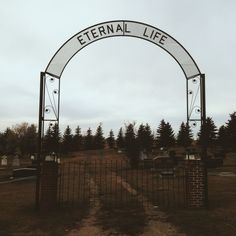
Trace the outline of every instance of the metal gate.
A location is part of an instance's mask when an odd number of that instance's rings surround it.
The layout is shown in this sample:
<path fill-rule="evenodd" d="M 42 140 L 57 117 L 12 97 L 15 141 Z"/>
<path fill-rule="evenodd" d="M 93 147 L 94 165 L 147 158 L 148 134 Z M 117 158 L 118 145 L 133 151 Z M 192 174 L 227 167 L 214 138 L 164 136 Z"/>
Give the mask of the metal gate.
<path fill-rule="evenodd" d="M 70 204 L 74 205 L 79 204 L 95 204 L 98 200 L 103 206 L 110 207 L 116 207 L 128 205 L 152 205 L 156 207 L 166 208 L 171 207 L 184 207 L 186 204 L 186 184 L 184 168 L 183 167 L 173 168 L 165 168 L 159 169 L 155 167 L 155 162 L 142 163 L 136 168 L 131 168 L 128 162 L 123 160 L 93 160 L 89 161 L 68 162 L 60 163 L 58 181 L 58 203 L 61 205 Z"/>

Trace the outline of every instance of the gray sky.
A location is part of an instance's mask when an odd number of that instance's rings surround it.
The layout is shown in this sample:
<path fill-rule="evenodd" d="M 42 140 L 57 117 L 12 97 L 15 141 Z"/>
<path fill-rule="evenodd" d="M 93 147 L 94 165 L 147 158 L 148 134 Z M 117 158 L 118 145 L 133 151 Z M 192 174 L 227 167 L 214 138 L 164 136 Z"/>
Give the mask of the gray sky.
<path fill-rule="evenodd" d="M 7 127 L 24 121 L 37 124 L 38 114 L 39 80 L 40 71 L 44 71 L 50 59 L 62 44 L 73 35 L 89 26 L 109 20 L 132 20 L 146 23 L 165 31 L 181 43 L 190 53 L 198 65 L 202 73 L 206 74 L 207 115 L 212 117 L 218 127 L 223 124 L 229 119 L 229 113 L 236 111 L 235 96 L 236 76 L 236 27 L 236 0 L 201 0 L 197 1 L 189 0 L 121 0 L 117 1 L 105 0 L 88 0 L 84 1 L 74 0 L 20 0 L 0 0 L 0 27 L 1 31 L 0 44 L 0 92 L 1 96 L 0 105 L 0 132 Z M 74 129 L 76 125 L 80 125 L 84 133 L 89 126 L 94 130 L 101 121 L 105 132 L 113 127 L 115 131 L 125 123 L 135 121 L 139 124 L 148 122 L 153 129 L 157 128 L 162 118 L 170 122 L 176 130 L 181 122 L 186 120 L 185 79 L 183 72 L 173 58 L 162 49 L 148 42 L 134 38 L 122 37 L 116 37 L 96 42 L 82 50 L 70 61 L 61 78 L 61 118 L 62 130 L 67 123 Z"/>

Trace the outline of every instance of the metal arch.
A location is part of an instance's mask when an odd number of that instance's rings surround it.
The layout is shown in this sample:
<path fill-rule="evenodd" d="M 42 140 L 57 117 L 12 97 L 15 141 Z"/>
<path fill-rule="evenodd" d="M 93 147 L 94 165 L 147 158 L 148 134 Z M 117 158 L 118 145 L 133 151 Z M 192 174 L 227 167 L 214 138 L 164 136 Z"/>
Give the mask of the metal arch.
<path fill-rule="evenodd" d="M 109 21 L 100 23 L 86 28 L 73 36 L 69 39 L 59 48 L 50 61 L 47 66 L 45 72 L 41 72 L 40 92 L 39 125 L 39 153 L 41 153 L 42 140 L 44 135 L 44 122 L 55 123 L 59 123 L 60 97 L 60 78 L 66 66 L 69 62 L 79 51 L 92 43 L 105 38 L 126 36 L 127 37 L 134 37 L 148 41 L 160 47 L 172 56 L 180 66 L 186 78 L 186 87 L 187 121 L 192 127 L 196 127 L 197 123 L 204 124 L 206 116 L 205 101 L 205 75 L 201 73 L 195 61 L 189 53 L 180 43 L 167 33 L 159 29 L 148 24 L 136 21 L 124 20 L 116 20 L 114 21 Z M 61 67 L 60 73 L 56 73 L 51 69 L 50 69 L 57 57 L 66 45 L 68 45 L 73 39 L 77 39 L 78 35 L 85 33 L 98 27 L 102 27 L 108 24 L 120 24 L 123 23 L 123 30 L 118 34 L 113 34 L 103 37 L 98 37 L 93 39 L 77 50 L 72 50 L 72 53 Z M 190 60 L 195 68 L 195 73 L 190 76 L 188 76 L 181 63 L 178 61 L 177 56 L 174 55 L 166 48 L 150 39 L 151 38 L 142 37 L 134 33 L 125 33 L 125 24 L 127 23 L 134 24 L 140 27 L 149 27 L 171 39 L 185 54 Z M 49 87 L 47 83 L 55 85 Z"/>
<path fill-rule="evenodd" d="M 36 187 L 36 197 L 35 201 L 37 209 L 39 206 L 40 164 L 43 159 L 42 156 L 42 144 L 44 133 L 44 128 L 46 121 L 50 124 L 56 123 L 59 124 L 60 104 L 60 78 L 66 66 L 76 53 L 77 53 L 82 49 L 92 43 L 99 40 L 112 37 L 118 37 L 122 36 L 139 38 L 150 42 L 160 47 L 172 56 L 180 66 L 186 78 L 186 92 L 187 114 L 187 123 L 193 124 L 194 128 L 199 121 L 201 125 L 205 123 L 206 117 L 205 87 L 205 75 L 201 73 L 195 61 L 186 49 L 176 40 L 168 34 L 157 28 L 147 24 L 135 21 L 120 20 L 118 21 L 109 21 L 94 25 L 87 28 L 74 35 L 61 46 L 54 55 L 46 67 L 45 72 L 41 72 L 40 79 L 40 87 L 39 110 L 38 135 L 38 154 L 37 158 L 38 166 L 38 175 Z M 189 76 L 182 65 L 177 58 L 177 56 L 172 54 L 170 51 L 160 45 L 149 39 L 135 35 L 122 34 L 99 38 L 92 41 L 72 53 L 62 66 L 60 73 L 54 73 L 51 66 L 59 53 L 68 43 L 78 35 L 89 29 L 105 24 L 114 23 L 118 22 L 123 22 L 123 28 L 125 23 L 132 23 L 151 28 L 165 35 L 178 45 L 181 50 L 187 55 L 195 69 L 195 73 Z M 206 147 L 203 147 L 203 156 L 206 156 Z"/>
<path fill-rule="evenodd" d="M 57 51 L 52 58 L 48 64 L 45 70 L 45 74 L 46 73 L 60 79 L 61 76 L 66 66 L 73 57 L 81 50 L 92 43 L 102 39 L 113 37 L 133 37 L 142 39 L 150 42 L 160 47 L 172 56 L 180 66 L 187 80 L 188 79 L 193 78 L 201 74 L 201 73 L 196 63 L 188 51 L 174 38 L 165 32 L 151 25 L 144 23 L 136 21 L 124 20 L 113 20 L 115 21 L 110 21 L 104 22 L 88 27 L 72 36 L 72 37 L 65 42 Z M 155 42 L 149 38 L 141 37 L 143 36 L 133 33 L 125 33 L 124 28 L 125 23 L 129 23 L 134 24 L 139 27 L 141 26 L 148 27 L 157 31 L 161 33 L 171 39 L 172 43 L 174 42 L 182 52 L 186 54 L 186 56 L 191 60 L 192 66 L 196 68 L 195 69 L 196 73 L 195 73 L 190 76 L 188 76 L 186 71 L 183 66 L 177 58 L 177 52 L 176 55 L 172 53 L 169 49 Z M 103 25 L 112 24 L 120 24 L 118 23 L 123 24 L 123 33 L 117 34 L 113 34 L 103 37 L 98 37 L 91 40 L 85 45 L 81 47 L 80 48 L 77 44 L 77 48 L 68 56 L 67 60 L 65 60 L 61 67 L 59 71 L 59 73 L 54 71 L 53 66 L 54 62 L 60 55 L 60 54 L 64 49 L 67 46 L 75 40 L 77 36 L 81 35 L 82 33 L 86 33 L 89 29 L 93 29 L 97 27 L 102 27 Z"/>

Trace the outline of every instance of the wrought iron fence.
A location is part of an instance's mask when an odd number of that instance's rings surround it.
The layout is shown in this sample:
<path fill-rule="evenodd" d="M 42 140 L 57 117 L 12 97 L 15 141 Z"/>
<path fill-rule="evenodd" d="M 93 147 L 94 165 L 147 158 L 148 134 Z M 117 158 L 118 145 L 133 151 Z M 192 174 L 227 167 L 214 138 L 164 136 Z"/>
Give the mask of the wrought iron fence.
<path fill-rule="evenodd" d="M 127 161 L 123 160 L 85 160 L 87 161 L 69 162 L 60 163 L 58 181 L 58 201 L 59 205 L 70 204 L 74 205 L 79 204 L 101 204 L 105 207 L 117 207 L 129 205 L 141 205 L 158 207 L 162 208 L 175 207 L 184 207 L 186 204 L 186 184 L 184 168 L 179 166 L 174 168 L 158 168 L 154 162 L 147 165 L 143 162 L 136 168 L 132 168 Z"/>

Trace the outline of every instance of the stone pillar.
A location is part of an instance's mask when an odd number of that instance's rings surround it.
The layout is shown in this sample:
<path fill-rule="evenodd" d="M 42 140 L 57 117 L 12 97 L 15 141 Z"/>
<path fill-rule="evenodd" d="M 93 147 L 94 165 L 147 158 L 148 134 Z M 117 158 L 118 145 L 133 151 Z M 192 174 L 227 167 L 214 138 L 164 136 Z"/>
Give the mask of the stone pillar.
<path fill-rule="evenodd" d="M 190 208 L 202 208 L 207 206 L 207 196 L 208 192 L 207 179 L 207 173 L 205 165 L 201 160 L 187 160 L 186 163 L 186 180 L 187 206 Z"/>
<path fill-rule="evenodd" d="M 44 161 L 42 165 L 41 175 L 40 182 L 40 210 L 49 210 L 55 208 L 57 203 L 57 189 L 58 169 L 58 165 L 56 162 L 52 161 Z"/>

